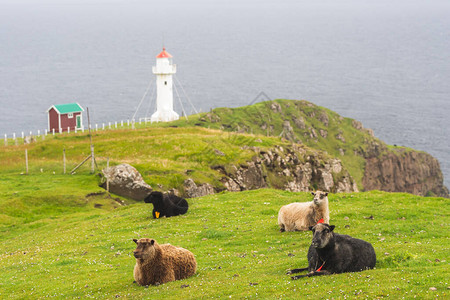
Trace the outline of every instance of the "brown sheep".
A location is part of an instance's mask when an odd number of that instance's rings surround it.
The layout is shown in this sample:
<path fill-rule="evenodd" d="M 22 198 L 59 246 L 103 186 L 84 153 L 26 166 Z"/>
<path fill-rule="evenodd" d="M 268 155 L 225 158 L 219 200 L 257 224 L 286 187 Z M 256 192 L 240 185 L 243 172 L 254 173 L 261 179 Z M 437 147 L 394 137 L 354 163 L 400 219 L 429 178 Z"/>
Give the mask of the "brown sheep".
<path fill-rule="evenodd" d="M 136 264 L 134 268 L 134 278 L 137 283 L 142 286 L 155 285 L 186 278 L 193 275 L 196 271 L 197 264 L 194 255 L 189 251 L 183 248 L 173 246 L 169 244 L 163 244 L 159 245 L 154 239 L 142 238 L 138 240 L 133 238 L 133 241 L 137 244 L 137 248 L 134 251 L 134 255 L 136 259 Z"/>
<path fill-rule="evenodd" d="M 328 193 L 326 192 L 316 191 L 318 192 L 311 192 L 314 197 L 313 201 L 309 202 L 296 202 L 281 207 L 278 216 L 278 223 L 281 232 L 288 231 L 308 231 L 310 226 L 314 226 L 320 219 L 324 219 L 324 222 L 328 224 L 329 222 Z"/>

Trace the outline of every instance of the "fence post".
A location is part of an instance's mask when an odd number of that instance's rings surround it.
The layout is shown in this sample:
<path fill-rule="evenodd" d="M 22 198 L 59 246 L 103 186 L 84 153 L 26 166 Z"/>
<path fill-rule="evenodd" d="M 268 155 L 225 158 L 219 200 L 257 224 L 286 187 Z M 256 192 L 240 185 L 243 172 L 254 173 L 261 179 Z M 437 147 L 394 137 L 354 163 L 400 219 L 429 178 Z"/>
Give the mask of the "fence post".
<path fill-rule="evenodd" d="M 117 125 L 117 121 L 115 121 L 115 128 L 117 129 L 118 128 Z"/>
<path fill-rule="evenodd" d="M 94 146 L 95 145 L 91 144 L 91 174 L 93 174 L 95 170 L 94 165 L 95 167 L 95 161 L 94 150 Z"/>
<path fill-rule="evenodd" d="M 67 133 L 70 134 L 70 127 L 67 128 Z"/>
<path fill-rule="evenodd" d="M 4 140 L 5 142 L 5 146 L 9 145 L 8 144 L 7 139 L 7 134 L 3 135 L 5 136 Z"/>
<path fill-rule="evenodd" d="M 37 131 L 37 136 L 40 137 L 40 130 Z"/>
<path fill-rule="evenodd" d="M 121 120 L 121 127 L 123 127 L 123 120 Z"/>
<path fill-rule="evenodd" d="M 65 148 L 63 148 L 63 171 L 65 175 L 66 173 L 66 159 Z"/>
<path fill-rule="evenodd" d="M 55 135 L 55 128 L 52 128 L 52 134 Z"/>
<path fill-rule="evenodd" d="M 111 129 L 111 122 L 108 122 L 109 129 Z"/>
<path fill-rule="evenodd" d="M 95 124 L 95 131 L 99 130 L 98 129 L 98 124 Z"/>
<path fill-rule="evenodd" d="M 27 149 L 25 149 L 25 153 L 26 167 L 26 174 L 28 175 L 29 168 L 28 167 L 28 156 Z"/>
<path fill-rule="evenodd" d="M 109 180 L 107 175 L 106 177 L 106 189 L 109 194 Z M 106 169 L 110 168 L 109 167 L 109 157 L 107 157 L 107 167 Z"/>

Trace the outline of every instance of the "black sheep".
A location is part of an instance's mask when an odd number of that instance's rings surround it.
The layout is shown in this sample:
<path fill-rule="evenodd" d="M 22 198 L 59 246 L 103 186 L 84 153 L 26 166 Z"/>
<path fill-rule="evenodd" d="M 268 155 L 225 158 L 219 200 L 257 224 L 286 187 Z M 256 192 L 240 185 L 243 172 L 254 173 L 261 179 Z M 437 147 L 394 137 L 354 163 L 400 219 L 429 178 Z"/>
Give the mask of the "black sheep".
<path fill-rule="evenodd" d="M 322 223 L 319 223 L 309 229 L 313 231 L 313 238 L 307 254 L 309 268 L 293 269 L 287 273 L 290 274 L 308 270 L 310 272 L 305 275 L 300 275 L 292 277 L 292 279 L 298 279 L 303 277 L 307 277 L 325 275 L 348 272 L 356 272 L 374 268 L 376 261 L 376 255 L 373 246 L 368 242 L 358 239 L 353 238 L 347 235 L 343 235 L 333 232 L 335 226 Z"/>
<path fill-rule="evenodd" d="M 145 198 L 144 203 L 153 203 L 153 209 L 152 214 L 154 218 L 177 216 L 186 213 L 188 209 L 188 202 L 184 199 L 180 197 L 170 194 L 164 194 L 157 191 L 153 191 Z"/>

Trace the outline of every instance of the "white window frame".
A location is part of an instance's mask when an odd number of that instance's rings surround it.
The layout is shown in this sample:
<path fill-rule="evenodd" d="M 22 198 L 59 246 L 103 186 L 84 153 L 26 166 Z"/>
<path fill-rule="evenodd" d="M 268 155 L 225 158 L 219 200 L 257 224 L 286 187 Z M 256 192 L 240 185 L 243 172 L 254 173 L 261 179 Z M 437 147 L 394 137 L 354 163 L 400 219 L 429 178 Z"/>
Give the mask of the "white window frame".
<path fill-rule="evenodd" d="M 68 118 L 73 118 L 73 113 L 68 113 Z"/>

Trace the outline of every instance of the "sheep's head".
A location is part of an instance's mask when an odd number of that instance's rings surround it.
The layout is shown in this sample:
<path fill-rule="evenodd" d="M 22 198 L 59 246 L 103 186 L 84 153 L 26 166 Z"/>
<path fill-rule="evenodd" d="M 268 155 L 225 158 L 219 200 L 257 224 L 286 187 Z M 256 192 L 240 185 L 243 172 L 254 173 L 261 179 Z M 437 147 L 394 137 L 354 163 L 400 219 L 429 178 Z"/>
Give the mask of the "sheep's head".
<path fill-rule="evenodd" d="M 328 197 L 328 192 L 317 191 L 315 192 L 311 192 L 311 193 L 314 197 L 313 201 L 315 205 L 319 205 L 327 201 L 328 201 L 327 195 Z"/>
<path fill-rule="evenodd" d="M 324 248 L 328 245 L 334 240 L 334 235 L 333 231 L 335 227 L 334 225 L 330 225 L 323 223 L 319 223 L 314 226 L 312 226 L 309 228 L 313 233 L 312 246 L 315 248 Z"/>
<path fill-rule="evenodd" d="M 145 203 L 151 203 L 153 204 L 158 203 L 158 202 L 163 200 L 163 193 L 162 193 L 158 191 L 152 191 L 144 200 Z"/>
<path fill-rule="evenodd" d="M 133 239 L 133 241 L 137 244 L 137 248 L 135 249 L 133 253 L 136 259 L 140 259 L 142 261 L 150 259 L 155 256 L 156 251 L 155 246 L 156 242 L 154 239 L 142 238 L 138 240 L 137 239 Z"/>

